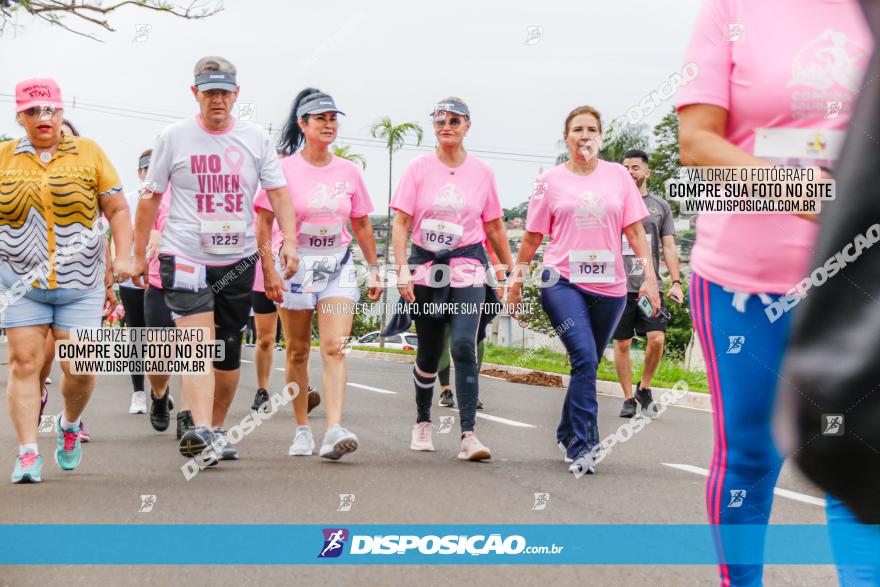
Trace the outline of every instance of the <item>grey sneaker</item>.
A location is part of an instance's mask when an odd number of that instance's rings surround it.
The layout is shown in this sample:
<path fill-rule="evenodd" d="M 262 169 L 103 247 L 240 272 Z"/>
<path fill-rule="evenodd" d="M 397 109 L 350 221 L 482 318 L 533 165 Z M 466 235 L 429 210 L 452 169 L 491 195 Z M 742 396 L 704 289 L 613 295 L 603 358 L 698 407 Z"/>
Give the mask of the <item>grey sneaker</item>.
<path fill-rule="evenodd" d="M 358 447 L 358 440 L 355 434 L 340 426 L 336 425 L 329 429 L 325 434 L 319 454 L 321 457 L 333 460 L 338 460 L 345 455 L 354 452 Z"/>
<path fill-rule="evenodd" d="M 591 451 L 588 450 L 581 453 L 578 457 L 574 459 L 573 463 L 569 466 L 569 470 L 576 478 L 580 478 L 584 474 L 595 474 L 595 460 Z"/>
<path fill-rule="evenodd" d="M 635 398 L 641 406 L 641 415 L 648 418 L 653 418 L 657 416 L 659 411 L 657 404 L 653 401 L 651 389 L 649 388 L 641 388 L 640 385 L 641 382 L 637 382 L 635 392 Z"/>
<path fill-rule="evenodd" d="M 309 426 L 297 426 L 295 437 L 288 451 L 289 456 L 312 456 L 315 446 L 313 435 Z"/>
<path fill-rule="evenodd" d="M 212 430 L 206 427 L 200 427 L 187 429 L 182 436 L 179 447 L 180 454 L 189 458 L 197 458 L 205 461 L 208 466 L 214 466 L 219 463 L 219 459 L 213 445 L 215 441 L 215 436 Z"/>
<path fill-rule="evenodd" d="M 631 418 L 635 416 L 637 411 L 637 407 L 635 398 L 630 398 L 624 400 L 621 410 L 618 417 L 625 418 Z"/>
<path fill-rule="evenodd" d="M 215 437 L 215 443 L 216 451 L 221 460 L 238 460 L 238 454 L 236 449 L 231 445 L 226 437 L 225 430 L 221 427 L 215 427 L 213 430 Z"/>
<path fill-rule="evenodd" d="M 447 389 L 441 391 L 439 400 L 438 405 L 442 407 L 454 407 L 455 403 L 453 395 L 451 390 Z"/>

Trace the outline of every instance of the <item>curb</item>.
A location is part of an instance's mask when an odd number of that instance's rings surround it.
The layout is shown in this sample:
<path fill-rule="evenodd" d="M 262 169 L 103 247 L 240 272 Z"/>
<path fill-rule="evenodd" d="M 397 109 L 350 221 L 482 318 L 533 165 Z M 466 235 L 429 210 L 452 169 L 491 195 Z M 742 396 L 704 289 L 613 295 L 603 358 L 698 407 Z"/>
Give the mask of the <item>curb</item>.
<path fill-rule="evenodd" d="M 688 392 L 672 406 L 712 412 L 711 397 L 710 393 Z M 407 363 L 414 363 L 416 355 L 409 355 L 371 351 L 367 351 L 351 349 L 348 354 L 353 357 Z M 570 380 L 570 375 L 542 371 L 520 367 L 483 362 L 483 367 L 497 370 L 517 375 L 527 374 L 533 372 L 561 377 L 563 387 L 568 387 Z M 597 384 L 597 393 L 611 397 L 624 398 L 623 391 L 618 382 L 599 380 Z M 657 398 L 665 391 L 675 394 L 676 390 L 668 388 L 651 387 Z M 313 352 L 319 352 L 318 347 L 312 347 Z"/>

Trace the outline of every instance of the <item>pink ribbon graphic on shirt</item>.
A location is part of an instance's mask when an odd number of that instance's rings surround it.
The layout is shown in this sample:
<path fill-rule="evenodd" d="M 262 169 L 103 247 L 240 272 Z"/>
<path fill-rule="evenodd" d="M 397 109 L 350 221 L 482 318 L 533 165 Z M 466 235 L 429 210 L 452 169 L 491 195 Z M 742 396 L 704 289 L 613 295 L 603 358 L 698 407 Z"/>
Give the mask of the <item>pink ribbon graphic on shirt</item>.
<path fill-rule="evenodd" d="M 235 146 L 228 146 L 224 152 L 224 160 L 233 175 L 238 175 L 243 193 L 252 195 L 248 188 L 245 180 L 240 173 L 245 160 L 245 155 L 239 147 Z M 233 159 L 232 155 L 236 155 L 238 159 Z"/>

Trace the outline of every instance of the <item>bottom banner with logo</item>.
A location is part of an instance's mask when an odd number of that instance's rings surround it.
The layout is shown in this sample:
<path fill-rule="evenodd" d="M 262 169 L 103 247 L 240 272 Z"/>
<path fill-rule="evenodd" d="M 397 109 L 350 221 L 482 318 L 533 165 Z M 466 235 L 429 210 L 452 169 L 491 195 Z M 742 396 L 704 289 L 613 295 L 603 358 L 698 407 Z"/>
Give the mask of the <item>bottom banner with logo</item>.
<path fill-rule="evenodd" d="M 0 524 L 0 564 L 356 564 L 645 564 L 688 565 L 716 563 L 715 538 L 724 539 L 727 564 L 878 564 L 877 554 L 846 546 L 863 543 L 865 533 L 880 534 L 880 526 L 854 526 L 835 530 L 834 549 L 825 525 L 741 525 L 733 526 L 683 525 L 260 525 L 107 524 L 80 525 Z M 47 540 L 58 535 L 76 535 L 78 540 L 67 542 L 63 549 L 46 548 Z M 133 544 L 181 544 L 205 544 L 205 548 L 129 548 Z M 206 535 L 224 535 L 229 545 L 219 550 L 203 540 Z M 620 544 L 643 544 L 645 548 L 621 548 Z"/>

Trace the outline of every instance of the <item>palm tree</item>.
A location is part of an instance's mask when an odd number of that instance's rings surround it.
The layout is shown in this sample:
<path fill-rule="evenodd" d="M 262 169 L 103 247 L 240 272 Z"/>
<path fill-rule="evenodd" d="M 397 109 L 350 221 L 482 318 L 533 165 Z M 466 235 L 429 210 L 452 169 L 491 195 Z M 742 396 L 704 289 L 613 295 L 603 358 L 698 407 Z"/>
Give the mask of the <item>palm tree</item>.
<path fill-rule="evenodd" d="M 334 145 L 332 147 L 332 153 L 337 156 L 354 162 L 361 165 L 362 169 L 366 169 L 366 158 L 361 154 L 350 152 L 351 146 L 347 145 Z"/>
<path fill-rule="evenodd" d="M 385 265 L 388 266 L 391 229 L 391 209 L 390 205 L 392 194 L 392 170 L 393 154 L 404 146 L 408 135 L 412 133 L 416 138 L 416 145 L 420 145 L 423 137 L 423 128 L 417 123 L 407 122 L 395 126 L 387 116 L 376 121 L 370 128 L 372 137 L 385 140 L 389 155 L 389 175 L 388 204 L 386 218 L 385 253 Z M 387 288 L 384 288 L 381 315 L 381 326 L 383 329 L 386 321 Z M 384 349 L 384 336 L 380 340 L 380 347 Z"/>

